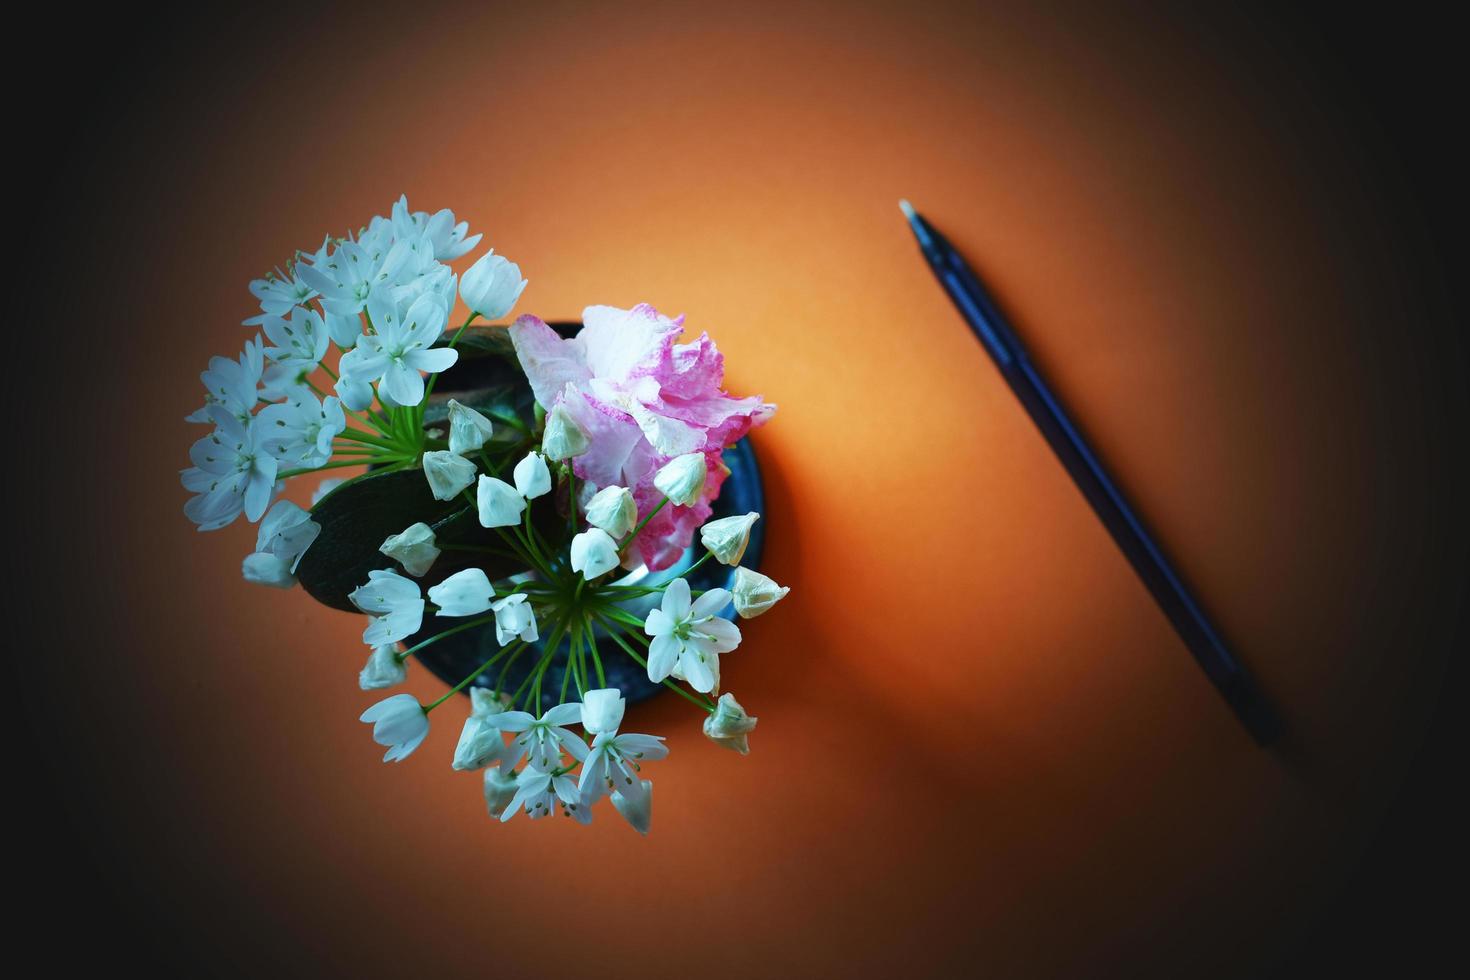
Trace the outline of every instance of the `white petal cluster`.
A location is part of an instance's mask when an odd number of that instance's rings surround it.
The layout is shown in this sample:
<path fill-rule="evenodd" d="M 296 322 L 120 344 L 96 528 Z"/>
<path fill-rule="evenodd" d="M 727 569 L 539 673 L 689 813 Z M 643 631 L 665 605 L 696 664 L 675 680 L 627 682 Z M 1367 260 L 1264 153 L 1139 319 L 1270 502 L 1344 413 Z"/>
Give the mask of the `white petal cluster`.
<path fill-rule="evenodd" d="M 463 256 L 481 241 L 447 208 L 432 214 L 411 210 L 402 196 L 387 217 L 378 216 L 346 238 L 326 237 L 314 252 L 297 252 L 290 264 L 248 284 L 260 311 L 242 321 L 264 334 L 249 339 L 238 358 L 214 357 L 201 375 L 206 403 L 187 420 L 216 427 L 191 449 L 191 466 L 181 471 L 181 483 L 193 494 L 184 511 L 203 531 L 224 528 L 243 513 L 250 522 L 261 520 L 280 476 L 321 468 L 332 459 L 334 440 L 348 428 L 346 413 L 370 409 L 375 399 L 385 408 L 418 406 L 426 395 L 425 373 L 440 373 L 458 362 L 458 352 L 440 342 L 462 284 L 446 262 Z M 473 309 L 488 317 L 507 313 L 526 285 L 516 265 L 490 251 L 468 270 L 463 293 Z M 459 456 L 482 447 L 491 431 L 485 416 L 451 402 L 451 452 Z M 308 377 L 321 368 L 333 344 L 342 351 L 334 395 L 320 397 Z M 465 478 L 463 468 L 440 464 L 430 482 L 439 493 Z M 250 574 L 258 580 L 280 579 L 259 559 L 252 559 Z"/>
<path fill-rule="evenodd" d="M 380 745 L 389 746 L 382 761 L 400 761 L 415 751 L 425 738 L 429 730 L 429 721 L 423 706 L 410 694 L 398 694 L 379 702 L 368 709 L 360 717 L 360 721 L 374 725 L 373 738 Z"/>
<path fill-rule="evenodd" d="M 477 468 L 474 462 L 450 451 L 431 451 L 423 453 L 422 460 L 423 471 L 435 500 L 451 501 L 476 480 Z"/>
<path fill-rule="evenodd" d="M 790 588 L 780 586 L 769 577 L 741 566 L 736 568 L 732 591 L 733 600 L 736 612 L 742 618 L 748 619 L 758 617 L 767 611 L 790 592 Z"/>
<path fill-rule="evenodd" d="M 617 542 L 605 531 L 600 528 L 594 527 L 574 535 L 570 547 L 570 567 L 590 581 L 618 567 L 620 561 Z"/>
<path fill-rule="evenodd" d="M 748 715 L 733 695 L 727 692 L 722 694 L 716 705 L 716 710 L 704 720 L 703 729 L 706 736 L 718 745 L 743 754 L 749 754 L 748 735 L 756 726 L 758 719 Z"/>
<path fill-rule="evenodd" d="M 590 448 L 590 437 L 583 427 L 558 403 L 546 417 L 542 446 L 543 451 L 549 459 L 560 462 L 581 455 Z"/>
<path fill-rule="evenodd" d="M 359 675 L 359 685 L 362 690 L 376 690 L 391 687 L 404 682 L 407 677 L 406 664 L 398 659 L 396 644 L 386 644 L 374 647 L 365 665 Z"/>
<path fill-rule="evenodd" d="M 428 599 L 438 607 L 437 614 L 442 616 L 459 617 L 478 615 L 490 609 L 495 593 L 486 573 L 480 568 L 469 568 L 453 574 L 428 590 Z"/>

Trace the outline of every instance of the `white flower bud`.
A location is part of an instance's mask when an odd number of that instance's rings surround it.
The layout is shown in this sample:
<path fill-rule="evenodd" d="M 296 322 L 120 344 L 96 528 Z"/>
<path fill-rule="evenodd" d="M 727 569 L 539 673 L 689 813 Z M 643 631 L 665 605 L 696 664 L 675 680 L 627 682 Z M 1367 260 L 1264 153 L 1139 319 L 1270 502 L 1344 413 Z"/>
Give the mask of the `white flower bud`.
<path fill-rule="evenodd" d="M 287 589 L 292 588 L 296 582 L 296 578 L 291 572 L 288 562 L 281 558 L 271 554 L 262 552 L 256 552 L 247 556 L 242 563 L 242 575 L 246 582 L 278 588 Z"/>
<path fill-rule="evenodd" d="M 582 726 L 589 732 L 595 734 L 616 732 L 622 720 L 627 702 L 618 688 L 609 688 L 589 691 L 584 694 L 581 709 Z"/>
<path fill-rule="evenodd" d="M 651 822 L 651 799 L 652 781 L 640 779 L 635 786 L 620 785 L 620 789 L 612 793 L 610 799 L 614 807 L 636 831 L 643 835 L 647 835 Z"/>
<path fill-rule="evenodd" d="M 502 757 L 506 745 L 500 729 L 491 722 L 492 716 L 505 712 L 507 703 L 487 688 L 472 688 L 470 692 L 473 713 L 466 720 L 452 760 L 452 768 L 461 771 L 469 771 L 480 769 Z"/>
<path fill-rule="evenodd" d="M 735 608 L 738 615 L 743 618 L 754 618 L 769 610 L 773 605 L 789 593 L 790 588 L 779 586 L 774 580 L 762 574 L 743 567 L 736 568 L 732 591 Z"/>
<path fill-rule="evenodd" d="M 620 561 L 616 543 L 606 532 L 599 528 L 592 528 L 573 536 L 570 548 L 570 564 L 573 571 L 580 571 L 587 580 L 593 579 L 617 567 Z"/>
<path fill-rule="evenodd" d="M 703 453 L 695 452 L 676 457 L 666 464 L 655 474 L 654 484 L 674 505 L 691 506 L 698 501 L 703 492 L 707 475 L 707 462 Z"/>
<path fill-rule="evenodd" d="M 542 447 L 543 451 L 548 458 L 554 461 L 562 461 L 584 454 L 590 446 L 589 434 L 558 404 L 551 409 L 546 418 Z"/>
<path fill-rule="evenodd" d="M 437 500 L 450 501 L 475 481 L 476 467 L 473 462 L 448 451 L 432 451 L 423 453 L 422 466 L 433 495 Z"/>
<path fill-rule="evenodd" d="M 747 734 L 755 729 L 758 719 L 748 715 L 731 693 L 720 695 L 715 711 L 705 719 L 703 726 L 704 734 L 718 745 L 738 752 L 743 755 L 749 753 Z"/>
<path fill-rule="evenodd" d="M 419 578 L 426 573 L 440 554 L 433 531 L 426 523 L 418 522 L 400 533 L 388 537 L 380 547 L 379 552 L 399 562 L 407 573 Z"/>
<path fill-rule="evenodd" d="M 447 577 L 444 581 L 428 590 L 428 598 L 439 607 L 438 615 L 456 617 L 473 616 L 491 609 L 494 591 L 485 572 L 478 568 L 469 568 Z"/>
<path fill-rule="evenodd" d="M 497 478 L 481 475 L 478 482 L 477 493 L 478 514 L 481 525 L 487 528 L 506 527 L 520 523 L 520 516 L 526 505 L 525 498 L 512 486 Z"/>
<path fill-rule="evenodd" d="M 729 517 L 711 521 L 702 526 L 700 532 L 701 542 L 719 562 L 731 566 L 737 565 L 747 549 L 751 527 L 760 517 L 759 513 L 752 512 L 745 515 Z"/>
<path fill-rule="evenodd" d="M 492 435 L 493 429 L 491 421 L 478 411 L 463 405 L 451 398 L 448 402 L 449 442 L 449 451 L 457 455 L 462 455 L 479 450 Z"/>
<path fill-rule="evenodd" d="M 500 256 L 495 255 L 492 249 L 479 259 L 460 277 L 459 292 L 467 307 L 487 319 L 497 319 L 507 314 L 514 306 L 527 284 L 517 265 Z"/>
<path fill-rule="evenodd" d="M 404 682 L 407 676 L 406 663 L 398 661 L 396 644 L 385 644 L 374 647 L 364 667 L 359 675 L 359 685 L 362 690 L 374 690 L 387 688 Z"/>
<path fill-rule="evenodd" d="M 515 772 L 504 773 L 497 767 L 484 770 L 483 792 L 489 814 L 493 818 L 500 818 L 516 794 L 518 786 L 517 776 Z"/>
<path fill-rule="evenodd" d="M 631 493 L 626 487 L 608 486 L 597 492 L 586 505 L 586 517 L 589 523 L 605 531 L 614 538 L 620 539 L 630 532 L 637 522 L 637 505 Z"/>
<path fill-rule="evenodd" d="M 545 458 L 536 452 L 531 452 L 515 466 L 513 473 L 515 487 L 525 499 L 530 500 L 550 492 L 551 482 L 549 471 Z"/>
<path fill-rule="evenodd" d="M 528 597 L 522 592 L 494 602 L 491 607 L 496 617 L 496 626 L 497 640 L 502 646 L 517 638 L 530 642 L 538 640 L 538 632 L 533 610 L 527 601 Z"/>

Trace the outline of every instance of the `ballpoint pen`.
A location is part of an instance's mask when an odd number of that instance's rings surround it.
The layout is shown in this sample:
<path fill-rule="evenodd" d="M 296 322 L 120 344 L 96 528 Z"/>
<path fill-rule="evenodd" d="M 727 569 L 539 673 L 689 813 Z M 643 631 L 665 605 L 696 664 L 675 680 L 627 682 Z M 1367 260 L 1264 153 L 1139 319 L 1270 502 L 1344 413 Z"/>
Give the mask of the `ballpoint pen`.
<path fill-rule="evenodd" d="M 1018 338 L 967 264 L 949 242 L 905 200 L 899 204 L 932 270 L 1005 379 L 1202 668 L 1258 744 L 1270 744 L 1280 732 L 1280 722 L 1240 662 L 1232 654 L 1058 400 L 1032 364 Z"/>

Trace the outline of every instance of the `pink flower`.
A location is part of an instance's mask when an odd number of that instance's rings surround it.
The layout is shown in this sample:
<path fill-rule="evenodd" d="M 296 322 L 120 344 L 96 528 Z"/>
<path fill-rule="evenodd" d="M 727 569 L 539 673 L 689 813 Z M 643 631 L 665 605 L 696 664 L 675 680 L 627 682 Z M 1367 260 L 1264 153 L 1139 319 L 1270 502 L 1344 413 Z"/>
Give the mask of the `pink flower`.
<path fill-rule="evenodd" d="M 671 566 L 690 544 L 694 532 L 711 514 L 709 503 L 717 496 L 726 473 L 721 461 L 722 450 L 768 419 L 777 407 L 757 397 L 732 398 L 721 389 L 724 359 L 706 333 L 687 345 L 675 343 L 683 331 L 683 316 L 670 320 L 645 303 L 628 310 L 596 305 L 583 310 L 584 329 L 566 341 L 535 316 L 522 316 L 510 328 L 510 337 L 537 399 L 549 411 L 558 404 L 590 435 L 591 447 L 573 460 L 576 475 L 588 483 L 588 492 L 607 486 L 623 486 L 631 489 L 641 520 L 662 498 L 651 482 L 656 471 L 673 457 L 697 451 L 705 453 L 710 473 L 703 497 L 691 507 L 667 505 L 648 524 L 635 541 L 640 559 L 655 571 Z"/>

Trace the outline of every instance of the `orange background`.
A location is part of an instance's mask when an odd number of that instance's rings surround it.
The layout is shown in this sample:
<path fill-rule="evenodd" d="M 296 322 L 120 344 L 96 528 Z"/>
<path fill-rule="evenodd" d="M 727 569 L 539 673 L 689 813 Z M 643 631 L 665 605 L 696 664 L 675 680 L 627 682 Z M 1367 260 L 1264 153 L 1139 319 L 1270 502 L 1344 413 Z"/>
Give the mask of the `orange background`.
<path fill-rule="evenodd" d="M 108 504 L 79 518 L 108 544 L 75 554 L 100 597 L 96 613 L 66 626 L 96 667 L 40 720 L 53 739 L 107 739 L 106 761 L 69 781 L 95 874 L 160 943 L 238 971 L 523 976 L 585 963 L 610 976 L 924 975 L 967 967 L 992 975 L 1235 974 L 1260 967 L 1312 922 L 1347 878 L 1423 732 L 1444 660 L 1448 503 L 1427 432 L 1433 366 L 1375 339 L 1386 322 L 1403 338 L 1417 316 L 1405 279 L 1414 247 L 1325 109 L 1262 38 L 1159 18 L 864 5 L 733 8 L 556 4 L 231 26 L 132 81 L 139 95 L 100 129 L 90 286 L 60 299 L 78 318 L 124 317 L 143 343 L 110 353 L 97 390 L 128 435 L 98 451 Z M 725 683 L 761 721 L 746 759 L 707 744 L 687 703 L 669 696 L 630 710 L 629 729 L 668 735 L 673 753 L 655 767 L 654 832 L 641 839 L 608 809 L 593 824 L 488 820 L 476 776 L 448 768 L 464 706 L 446 706 L 416 756 L 387 767 L 356 716 L 377 697 L 357 690 L 361 620 L 238 579 L 253 527 L 197 535 L 179 511 L 199 369 L 245 341 L 251 277 L 390 206 L 402 191 L 416 209 L 452 208 L 531 280 L 518 311 L 571 319 L 587 304 L 650 302 L 716 337 L 736 394 L 762 393 L 781 409 L 756 439 L 769 495 L 765 570 L 794 591 L 725 661 Z M 1238 652 L 1284 711 L 1292 735 L 1273 752 L 1253 746 L 1185 650 L 928 272 L 895 206 L 906 195 L 964 249 Z M 429 699 L 444 689 L 418 668 L 407 689 Z"/>

